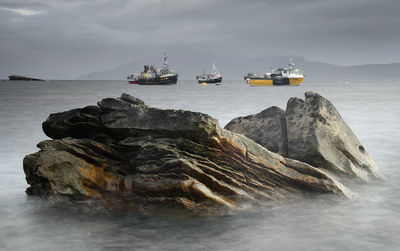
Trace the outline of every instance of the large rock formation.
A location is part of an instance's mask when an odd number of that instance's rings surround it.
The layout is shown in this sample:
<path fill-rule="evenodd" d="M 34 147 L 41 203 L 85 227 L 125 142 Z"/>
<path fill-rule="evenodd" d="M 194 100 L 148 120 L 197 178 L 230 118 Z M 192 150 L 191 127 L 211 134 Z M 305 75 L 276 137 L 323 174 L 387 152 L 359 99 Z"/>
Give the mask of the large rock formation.
<path fill-rule="evenodd" d="M 326 172 L 305 163 L 283 157 L 266 149 L 245 136 L 221 128 L 216 120 L 205 114 L 180 110 L 163 110 L 147 106 L 142 101 L 125 94 L 118 99 L 108 98 L 101 100 L 97 105 L 50 115 L 43 125 L 44 133 L 54 139 L 38 143 L 40 151 L 25 157 L 23 166 L 29 186 L 27 194 L 48 197 L 82 199 L 96 198 L 105 201 L 122 201 L 124 205 L 135 206 L 175 206 L 193 209 L 209 209 L 218 206 L 234 208 L 251 203 L 258 204 L 295 198 L 306 193 L 326 193 L 352 197 L 353 193 Z"/>
<path fill-rule="evenodd" d="M 240 118 L 235 118 L 224 127 L 233 132 L 241 133 L 270 150 L 282 154 L 287 157 L 305 162 L 318 168 L 326 170 L 337 175 L 341 178 L 354 178 L 364 181 L 369 181 L 377 178 L 381 178 L 382 174 L 374 161 L 351 130 L 343 120 L 331 102 L 320 95 L 313 92 L 305 92 L 305 100 L 298 98 L 290 98 L 287 104 L 286 112 L 275 107 L 269 108 L 258 114 Z"/>

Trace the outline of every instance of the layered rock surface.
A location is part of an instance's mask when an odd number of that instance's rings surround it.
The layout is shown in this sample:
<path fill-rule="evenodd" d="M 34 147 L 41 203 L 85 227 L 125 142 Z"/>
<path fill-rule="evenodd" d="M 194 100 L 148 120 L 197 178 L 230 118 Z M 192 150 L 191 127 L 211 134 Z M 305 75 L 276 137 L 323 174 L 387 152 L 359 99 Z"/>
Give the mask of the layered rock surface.
<path fill-rule="evenodd" d="M 273 107 L 267 109 L 257 114 L 244 117 L 235 118 L 224 127 L 232 132 L 241 133 L 270 150 L 282 154 L 286 157 L 299 160 L 339 176 L 343 180 L 350 178 L 355 178 L 356 180 L 369 181 L 382 178 L 382 174 L 374 161 L 342 118 L 330 101 L 318 94 L 313 92 L 305 92 L 305 100 L 298 98 L 290 98 L 287 104 L 286 111 Z"/>
<path fill-rule="evenodd" d="M 127 205 L 134 206 L 179 207 L 202 210 L 219 207 L 236 208 L 248 204 L 259 204 L 290 199 L 306 193 L 326 193 L 352 197 L 353 193 L 325 171 L 302 162 L 284 157 L 268 150 L 245 136 L 221 128 L 216 120 L 206 114 L 180 110 L 163 110 L 147 106 L 143 101 L 124 94 L 119 99 L 105 98 L 96 105 L 51 115 L 43 124 L 43 131 L 52 139 L 37 144 L 41 151 L 24 157 L 24 169 L 29 187 L 26 193 L 45 197 L 70 198 L 81 200 L 93 198 L 105 201 L 121 201 Z"/>

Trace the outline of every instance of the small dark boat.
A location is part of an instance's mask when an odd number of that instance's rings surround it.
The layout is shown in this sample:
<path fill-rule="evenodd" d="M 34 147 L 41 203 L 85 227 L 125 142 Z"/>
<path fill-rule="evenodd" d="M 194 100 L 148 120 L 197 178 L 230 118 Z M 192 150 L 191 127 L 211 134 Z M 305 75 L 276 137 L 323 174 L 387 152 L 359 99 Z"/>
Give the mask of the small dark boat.
<path fill-rule="evenodd" d="M 9 80 L 14 81 L 45 81 L 42 79 L 40 79 L 28 77 L 17 75 L 10 75 L 9 77 L 8 75 Z"/>
<path fill-rule="evenodd" d="M 202 73 L 202 75 L 196 76 L 196 78 L 198 81 L 198 83 L 221 83 L 222 81 L 222 77 L 220 73 L 218 71 L 214 62 L 213 61 L 212 72 L 209 74 L 205 74 L 205 72 Z"/>

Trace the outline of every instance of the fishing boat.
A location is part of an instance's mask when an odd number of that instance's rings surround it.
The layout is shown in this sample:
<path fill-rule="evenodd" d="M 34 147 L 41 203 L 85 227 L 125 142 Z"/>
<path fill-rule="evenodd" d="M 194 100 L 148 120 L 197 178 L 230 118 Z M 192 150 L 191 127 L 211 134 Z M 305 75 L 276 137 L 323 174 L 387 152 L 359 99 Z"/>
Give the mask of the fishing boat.
<path fill-rule="evenodd" d="M 298 69 L 294 69 L 294 64 L 291 59 L 288 67 L 275 69 L 261 76 L 254 73 L 248 73 L 244 78 L 249 85 L 254 86 L 265 86 L 286 85 L 299 85 L 305 80 L 305 75 Z"/>
<path fill-rule="evenodd" d="M 216 67 L 215 62 L 213 62 L 212 68 L 212 72 L 209 74 L 205 74 L 204 70 L 203 73 L 200 75 L 196 76 L 196 78 L 198 81 L 198 83 L 221 83 L 222 81 L 222 77 L 220 73 L 218 71 Z"/>
<path fill-rule="evenodd" d="M 138 79 L 138 84 L 141 85 L 169 85 L 176 84 L 178 79 L 178 74 L 173 70 L 169 69 L 169 65 L 167 61 L 167 56 L 165 52 L 164 54 L 164 58 L 163 67 L 161 68 L 156 68 L 151 65 L 150 66 L 146 65 L 144 67 L 144 71 L 139 74 Z"/>

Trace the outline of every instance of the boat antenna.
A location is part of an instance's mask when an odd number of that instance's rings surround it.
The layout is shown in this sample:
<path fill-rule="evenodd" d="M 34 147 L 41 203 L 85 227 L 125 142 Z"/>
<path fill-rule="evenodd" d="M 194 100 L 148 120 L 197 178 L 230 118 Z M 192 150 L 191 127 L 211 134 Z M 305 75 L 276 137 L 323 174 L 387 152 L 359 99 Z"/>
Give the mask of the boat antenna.
<path fill-rule="evenodd" d="M 215 61 L 213 61 L 212 68 L 212 74 L 218 74 L 217 67 L 216 69 Z"/>
<path fill-rule="evenodd" d="M 168 64 L 167 59 L 168 59 L 167 54 L 168 53 L 164 52 L 164 63 L 163 61 L 164 68 L 168 68 Z"/>
<path fill-rule="evenodd" d="M 289 68 L 292 69 L 294 68 L 294 64 L 293 59 L 291 56 L 289 59 Z"/>

